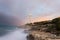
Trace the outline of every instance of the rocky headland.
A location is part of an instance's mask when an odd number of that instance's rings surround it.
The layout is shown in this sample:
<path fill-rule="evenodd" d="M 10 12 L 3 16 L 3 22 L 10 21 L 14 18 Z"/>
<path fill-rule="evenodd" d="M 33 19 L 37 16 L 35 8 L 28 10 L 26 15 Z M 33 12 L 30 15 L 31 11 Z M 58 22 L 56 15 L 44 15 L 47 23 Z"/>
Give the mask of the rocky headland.
<path fill-rule="evenodd" d="M 59 17 L 57 18 L 56 18 L 52 20 L 47 21 L 37 22 L 26 24 L 30 29 L 29 30 L 29 35 L 27 36 L 27 40 L 60 40 L 60 17 Z"/>

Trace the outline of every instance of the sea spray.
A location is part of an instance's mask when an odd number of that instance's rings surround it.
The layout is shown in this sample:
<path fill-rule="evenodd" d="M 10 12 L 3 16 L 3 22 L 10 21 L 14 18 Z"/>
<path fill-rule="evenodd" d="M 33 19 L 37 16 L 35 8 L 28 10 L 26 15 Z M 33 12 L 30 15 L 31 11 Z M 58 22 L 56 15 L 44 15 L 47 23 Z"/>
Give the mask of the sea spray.
<path fill-rule="evenodd" d="M 17 29 L 4 36 L 0 37 L 0 40 L 26 40 L 27 33 L 24 33 L 24 29 Z"/>

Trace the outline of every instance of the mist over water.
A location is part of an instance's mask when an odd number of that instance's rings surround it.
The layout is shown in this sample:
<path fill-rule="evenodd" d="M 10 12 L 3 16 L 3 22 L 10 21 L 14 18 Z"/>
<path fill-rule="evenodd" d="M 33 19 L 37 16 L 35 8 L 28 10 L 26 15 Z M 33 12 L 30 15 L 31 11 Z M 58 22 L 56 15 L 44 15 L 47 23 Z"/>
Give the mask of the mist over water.
<path fill-rule="evenodd" d="M 16 18 L 12 16 L 5 15 L 4 13 L 0 13 L 0 40 L 26 40 L 26 38 L 27 34 L 25 33 L 24 32 L 25 29 L 23 29 L 16 27 L 18 22 Z M 21 22 L 20 21 L 20 23 L 21 23 Z"/>
<path fill-rule="evenodd" d="M 16 29 L 12 30 L 8 33 L 2 36 L 0 36 L 0 40 L 26 40 L 27 33 L 24 33 L 24 29 Z"/>
<path fill-rule="evenodd" d="M 0 0 L 0 40 L 26 40 L 27 33 L 24 33 L 24 29 L 21 29 L 20 27 L 20 29 L 14 26 L 18 26 L 16 25 L 20 24 L 18 25 L 22 24 L 22 20 L 25 21 L 23 20 L 25 17 L 25 13 L 24 15 L 25 11 L 22 6 L 21 3 L 23 4 L 21 1 L 23 0 Z M 16 30 L 16 28 L 17 28 L 17 29 Z"/>

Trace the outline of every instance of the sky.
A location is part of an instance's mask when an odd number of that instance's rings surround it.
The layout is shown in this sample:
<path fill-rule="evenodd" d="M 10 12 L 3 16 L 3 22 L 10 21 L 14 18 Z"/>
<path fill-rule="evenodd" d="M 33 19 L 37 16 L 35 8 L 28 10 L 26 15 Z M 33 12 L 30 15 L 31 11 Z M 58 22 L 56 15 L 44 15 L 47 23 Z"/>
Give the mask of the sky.
<path fill-rule="evenodd" d="M 60 16 L 60 0 L 0 0 L 0 11 L 4 12 L 6 15 L 11 16 L 15 16 L 13 17 L 17 18 L 18 22 L 19 20 L 18 24 L 23 24 L 27 23 L 40 21 L 51 20 L 52 19 Z"/>

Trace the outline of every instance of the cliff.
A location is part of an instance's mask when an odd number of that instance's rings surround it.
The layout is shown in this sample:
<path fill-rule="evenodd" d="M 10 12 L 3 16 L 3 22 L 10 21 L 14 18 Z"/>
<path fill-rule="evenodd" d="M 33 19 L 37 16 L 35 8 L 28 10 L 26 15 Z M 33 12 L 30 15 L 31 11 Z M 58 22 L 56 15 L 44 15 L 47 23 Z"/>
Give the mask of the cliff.
<path fill-rule="evenodd" d="M 60 40 L 60 17 L 56 18 L 51 20 L 39 22 L 37 22 L 26 24 L 27 25 L 31 28 L 29 30 L 31 31 L 27 37 L 28 40 Z"/>

